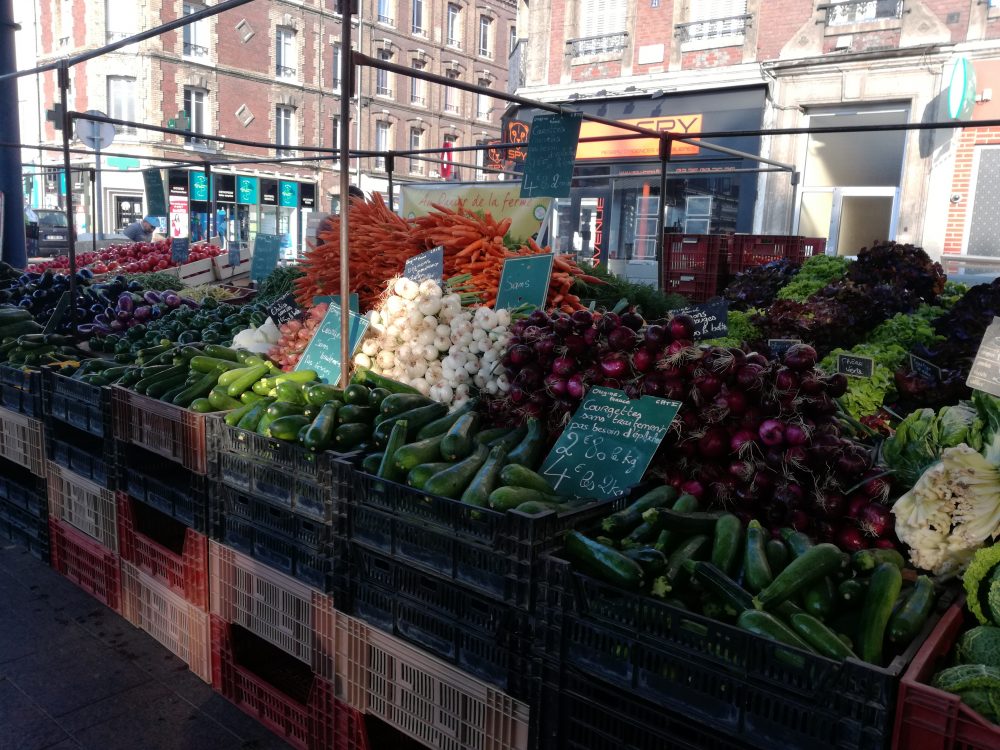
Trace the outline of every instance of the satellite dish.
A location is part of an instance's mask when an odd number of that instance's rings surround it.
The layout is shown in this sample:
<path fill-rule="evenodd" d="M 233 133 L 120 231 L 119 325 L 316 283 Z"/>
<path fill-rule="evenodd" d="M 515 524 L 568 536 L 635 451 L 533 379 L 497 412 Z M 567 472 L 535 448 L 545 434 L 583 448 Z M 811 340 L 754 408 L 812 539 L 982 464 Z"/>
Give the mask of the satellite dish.
<path fill-rule="evenodd" d="M 113 143 L 116 133 L 115 126 L 109 123 L 99 122 L 78 118 L 76 122 L 76 135 L 78 139 L 91 149 L 100 150 L 105 149 Z M 98 110 L 88 110 L 86 114 L 107 117 L 104 113 Z"/>

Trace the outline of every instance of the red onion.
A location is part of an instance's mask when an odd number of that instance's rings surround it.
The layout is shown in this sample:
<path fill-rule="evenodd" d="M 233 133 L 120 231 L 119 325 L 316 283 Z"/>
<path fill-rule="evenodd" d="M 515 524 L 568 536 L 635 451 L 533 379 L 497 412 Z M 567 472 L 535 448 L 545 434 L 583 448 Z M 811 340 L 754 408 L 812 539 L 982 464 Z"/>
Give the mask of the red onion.
<path fill-rule="evenodd" d="M 784 436 L 785 426 L 783 422 L 773 419 L 768 419 L 761 424 L 758 433 L 759 436 L 764 445 L 770 447 L 777 447 L 782 445 L 784 441 Z"/>
<path fill-rule="evenodd" d="M 655 365 L 656 359 L 656 355 L 647 348 L 638 348 L 632 355 L 632 365 L 637 371 L 645 373 L 650 372 Z"/>
<path fill-rule="evenodd" d="M 528 401 L 529 395 L 524 389 L 514 383 L 510 388 L 509 393 L 509 397 L 512 403 L 519 405 Z"/>
<path fill-rule="evenodd" d="M 758 364 L 748 363 L 739 368 L 736 375 L 737 383 L 745 390 L 755 390 L 759 389 L 763 386 L 765 369 Z"/>
<path fill-rule="evenodd" d="M 880 472 L 876 469 L 871 469 L 863 475 L 867 478 L 860 490 L 871 500 L 885 501 L 891 493 L 891 486 L 887 476 L 881 476 L 882 472 Z"/>
<path fill-rule="evenodd" d="M 566 382 L 566 395 L 570 398 L 576 400 L 582 399 L 585 394 L 586 388 L 583 374 L 578 372 L 569 377 Z"/>
<path fill-rule="evenodd" d="M 630 351 L 635 348 L 636 342 L 636 335 L 633 330 L 623 325 L 610 331 L 607 337 L 609 346 L 612 350 L 619 351 Z"/>
<path fill-rule="evenodd" d="M 790 520 L 791 525 L 796 531 L 808 532 L 812 525 L 812 520 L 808 514 L 801 510 L 795 510 L 791 513 Z"/>
<path fill-rule="evenodd" d="M 847 517 L 855 521 L 859 521 L 865 509 L 869 503 L 869 500 L 861 494 L 855 493 L 848 500 L 846 512 Z"/>
<path fill-rule="evenodd" d="M 567 380 L 557 374 L 553 373 L 545 377 L 544 382 L 547 392 L 556 397 L 564 396 L 567 392 Z"/>
<path fill-rule="evenodd" d="M 817 396 L 825 391 L 826 385 L 820 378 L 810 375 L 805 375 L 800 381 L 799 388 L 804 395 L 811 396 Z"/>
<path fill-rule="evenodd" d="M 562 313 L 553 318 L 552 323 L 553 330 L 562 337 L 570 335 L 574 327 L 572 318 L 569 315 Z"/>
<path fill-rule="evenodd" d="M 553 361 L 552 368 L 552 372 L 557 375 L 563 377 L 567 377 L 575 372 L 577 370 L 575 361 L 567 357 L 558 357 Z"/>
<path fill-rule="evenodd" d="M 583 337 L 586 347 L 592 347 L 596 345 L 600 334 L 596 328 L 588 328 L 583 331 Z"/>
<path fill-rule="evenodd" d="M 818 359 L 816 350 L 807 344 L 793 344 L 785 353 L 783 360 L 785 366 L 795 371 L 800 372 L 810 369 L 814 367 Z"/>
<path fill-rule="evenodd" d="M 557 344 L 557 340 L 555 336 L 547 336 L 536 341 L 533 347 L 535 351 L 539 356 L 544 357 L 551 356 L 555 349 Z"/>
<path fill-rule="evenodd" d="M 836 373 L 828 377 L 826 381 L 827 392 L 830 397 L 834 398 L 838 398 L 842 396 L 846 393 L 848 386 L 848 381 L 846 376 L 840 373 Z"/>
<path fill-rule="evenodd" d="M 816 500 L 816 504 L 819 511 L 825 518 L 832 519 L 839 519 L 844 515 L 846 504 L 846 499 L 841 493 L 830 491 L 817 493 Z"/>
<path fill-rule="evenodd" d="M 653 374 L 643 379 L 642 387 L 644 395 L 663 396 L 663 381 Z"/>
<path fill-rule="evenodd" d="M 785 427 L 784 439 L 787 445 L 792 446 L 805 446 L 808 442 L 809 437 L 808 433 L 802 425 L 794 423 L 788 423 Z"/>
<path fill-rule="evenodd" d="M 866 548 L 867 546 L 859 529 L 852 525 L 844 524 L 836 533 L 834 538 L 836 545 L 846 552 L 855 552 Z"/>
<path fill-rule="evenodd" d="M 522 344 L 510 348 L 508 351 L 508 355 L 510 359 L 510 364 L 516 367 L 527 364 L 532 358 L 532 350 L 527 346 Z"/>
<path fill-rule="evenodd" d="M 607 312 L 602 314 L 596 324 L 596 328 L 598 332 L 607 335 L 617 328 L 621 326 L 620 316 L 613 312 Z"/>
<path fill-rule="evenodd" d="M 799 377 L 789 368 L 784 367 L 779 369 L 774 378 L 774 384 L 775 388 L 779 394 L 793 394 L 798 390 L 799 384 Z"/>
<path fill-rule="evenodd" d="M 701 499 L 704 494 L 704 487 L 699 481 L 691 479 L 683 483 L 681 487 L 682 492 L 693 496 L 696 498 Z"/>
<path fill-rule="evenodd" d="M 609 354 L 602 358 L 600 364 L 601 370 L 604 375 L 609 378 L 619 378 L 623 376 L 627 373 L 629 365 L 626 356 L 620 353 Z"/>
<path fill-rule="evenodd" d="M 732 461 L 729 465 L 729 474 L 745 483 L 749 481 L 755 472 L 755 465 L 746 461 Z"/>
<path fill-rule="evenodd" d="M 658 351 L 668 344 L 668 331 L 659 325 L 650 325 L 645 330 L 643 336 L 645 345 L 650 348 Z"/>
<path fill-rule="evenodd" d="M 740 429 L 731 435 L 729 444 L 731 452 L 738 455 L 744 455 L 744 453 L 751 450 L 755 444 L 756 434 L 746 429 Z"/>
<path fill-rule="evenodd" d="M 875 540 L 875 547 L 881 549 L 895 549 L 898 545 L 890 539 L 883 538 Z"/>
<path fill-rule="evenodd" d="M 632 309 L 621 315 L 621 325 L 635 332 L 639 331 L 645 323 L 645 320 L 633 309 Z"/>
<path fill-rule="evenodd" d="M 587 342 L 583 336 L 576 334 L 571 334 L 563 338 L 563 343 L 568 354 L 573 355 L 579 355 L 587 350 Z"/>
<path fill-rule="evenodd" d="M 875 539 L 884 537 L 888 532 L 889 528 L 892 523 L 892 517 L 890 509 L 881 503 L 876 502 L 872 502 L 862 510 L 860 522 L 860 528 L 865 535 Z"/>
<path fill-rule="evenodd" d="M 723 382 L 719 377 L 709 372 L 705 372 L 694 377 L 694 385 L 701 395 L 707 398 L 713 398 L 720 393 Z"/>
<path fill-rule="evenodd" d="M 573 322 L 576 328 L 579 329 L 589 328 L 593 323 L 593 314 L 588 310 L 584 309 L 575 311 L 571 316 Z"/>
<path fill-rule="evenodd" d="M 689 340 L 693 338 L 695 327 L 695 321 L 690 315 L 680 314 L 672 317 L 669 322 L 668 326 L 670 334 L 674 341 L 683 340 Z"/>
<path fill-rule="evenodd" d="M 724 428 L 718 427 L 712 427 L 699 440 L 698 445 L 699 451 L 702 456 L 706 458 L 721 458 L 727 455 L 729 451 L 729 441 L 727 432 Z"/>

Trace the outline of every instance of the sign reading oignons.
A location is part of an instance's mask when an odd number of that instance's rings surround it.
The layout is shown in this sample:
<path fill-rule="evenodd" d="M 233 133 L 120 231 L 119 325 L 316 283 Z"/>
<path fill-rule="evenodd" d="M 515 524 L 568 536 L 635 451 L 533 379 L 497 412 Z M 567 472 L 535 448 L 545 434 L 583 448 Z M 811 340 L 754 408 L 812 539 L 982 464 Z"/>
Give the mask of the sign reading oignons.
<path fill-rule="evenodd" d="M 587 138 L 628 135 L 630 131 L 600 123 L 583 121 L 580 132 L 580 141 L 576 154 L 577 160 L 590 159 L 629 159 L 655 157 L 659 155 L 658 140 L 650 138 L 644 138 L 598 141 L 584 141 Z M 694 136 L 702 131 L 703 114 L 684 114 L 621 120 L 625 124 L 633 125 L 660 132 L 667 132 L 682 136 Z M 692 155 L 698 153 L 698 147 L 693 144 L 673 142 L 671 155 Z"/>

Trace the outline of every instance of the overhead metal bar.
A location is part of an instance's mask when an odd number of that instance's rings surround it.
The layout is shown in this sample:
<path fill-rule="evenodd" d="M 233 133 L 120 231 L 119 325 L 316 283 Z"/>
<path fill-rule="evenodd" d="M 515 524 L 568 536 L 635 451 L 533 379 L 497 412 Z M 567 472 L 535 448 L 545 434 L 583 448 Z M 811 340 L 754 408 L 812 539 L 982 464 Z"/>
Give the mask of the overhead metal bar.
<path fill-rule="evenodd" d="M 898 123 L 894 124 L 796 127 L 732 131 L 712 131 L 701 133 L 698 139 L 715 138 L 754 137 L 761 136 L 872 132 L 883 132 L 916 130 L 957 129 L 987 127 L 1000 127 L 1000 118 L 989 120 L 950 121 L 926 123 Z M 699 141 L 697 145 L 706 145 Z"/>

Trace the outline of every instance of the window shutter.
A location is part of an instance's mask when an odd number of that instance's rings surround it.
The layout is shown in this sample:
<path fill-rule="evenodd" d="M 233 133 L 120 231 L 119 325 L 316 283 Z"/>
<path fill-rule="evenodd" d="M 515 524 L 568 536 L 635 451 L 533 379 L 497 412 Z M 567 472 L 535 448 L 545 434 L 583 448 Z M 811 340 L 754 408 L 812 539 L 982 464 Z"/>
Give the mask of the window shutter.
<path fill-rule="evenodd" d="M 698 0 L 691 3 L 689 21 L 701 21 L 724 18 L 742 15 L 746 13 L 746 0 Z"/>

